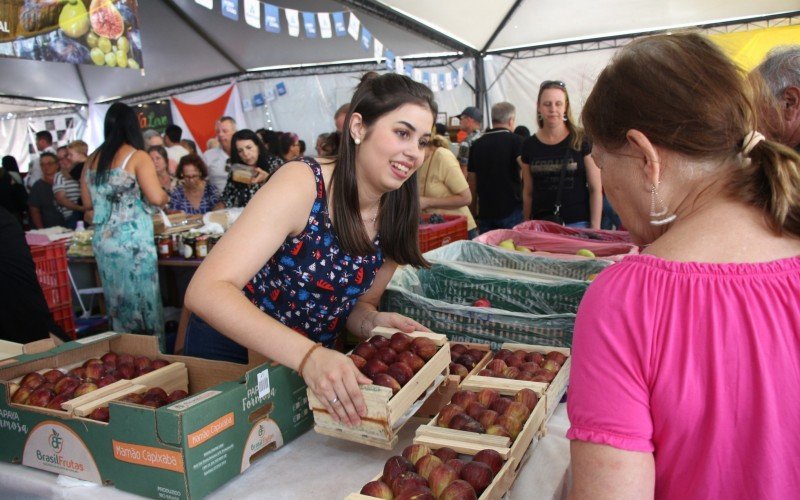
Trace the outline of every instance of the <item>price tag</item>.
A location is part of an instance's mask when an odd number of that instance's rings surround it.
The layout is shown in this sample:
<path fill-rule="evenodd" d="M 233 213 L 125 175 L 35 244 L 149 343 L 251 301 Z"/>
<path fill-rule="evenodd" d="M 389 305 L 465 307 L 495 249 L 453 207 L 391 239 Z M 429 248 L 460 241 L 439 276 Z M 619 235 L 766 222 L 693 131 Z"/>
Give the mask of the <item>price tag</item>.
<path fill-rule="evenodd" d="M 257 374 L 257 379 L 259 398 L 265 398 L 270 392 L 270 388 L 269 371 L 270 370 L 266 369 L 261 372 Z"/>

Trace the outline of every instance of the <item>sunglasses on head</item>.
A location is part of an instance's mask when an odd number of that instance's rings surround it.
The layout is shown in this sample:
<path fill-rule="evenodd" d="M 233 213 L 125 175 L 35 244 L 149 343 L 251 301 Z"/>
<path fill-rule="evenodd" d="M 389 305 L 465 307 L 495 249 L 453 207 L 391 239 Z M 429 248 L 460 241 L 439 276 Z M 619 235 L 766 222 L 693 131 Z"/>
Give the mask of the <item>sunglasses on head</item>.
<path fill-rule="evenodd" d="M 541 89 L 551 86 L 557 86 L 566 89 L 566 85 L 563 81 L 555 80 L 547 80 L 543 82 L 542 82 L 540 86 L 540 90 Z"/>

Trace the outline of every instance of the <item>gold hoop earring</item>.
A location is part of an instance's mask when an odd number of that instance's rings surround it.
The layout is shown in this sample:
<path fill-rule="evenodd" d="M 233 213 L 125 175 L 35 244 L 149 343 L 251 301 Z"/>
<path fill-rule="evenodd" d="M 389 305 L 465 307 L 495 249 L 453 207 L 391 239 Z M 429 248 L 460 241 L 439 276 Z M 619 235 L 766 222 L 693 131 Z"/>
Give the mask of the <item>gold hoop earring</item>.
<path fill-rule="evenodd" d="M 668 209 L 662 198 L 657 194 L 657 186 L 654 184 L 651 189 L 650 224 L 654 226 L 660 226 L 668 224 L 676 220 L 677 216 L 676 214 L 667 215 Z"/>

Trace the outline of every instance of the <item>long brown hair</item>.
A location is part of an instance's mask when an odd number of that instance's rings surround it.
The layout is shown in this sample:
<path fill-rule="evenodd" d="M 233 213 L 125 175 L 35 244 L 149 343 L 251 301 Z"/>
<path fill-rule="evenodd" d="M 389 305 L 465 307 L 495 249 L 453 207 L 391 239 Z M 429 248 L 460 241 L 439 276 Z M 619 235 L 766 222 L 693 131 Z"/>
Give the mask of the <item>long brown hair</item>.
<path fill-rule="evenodd" d="M 565 96 L 565 116 L 567 119 L 565 123 L 569 131 L 570 141 L 570 148 L 580 152 L 584 136 L 583 130 L 576 123 L 575 119 L 573 118 L 569 96 L 565 83 L 557 80 L 550 80 L 542 83 L 537 96 L 537 124 L 540 129 L 544 127 L 544 120 L 538 112 L 538 108 L 541 98 L 542 93 L 546 90 L 551 89 L 561 90 Z"/>
<path fill-rule="evenodd" d="M 762 209 L 769 226 L 778 234 L 800 235 L 800 156 L 785 146 L 768 140 L 761 141 L 745 157 L 743 150 L 745 136 L 756 129 L 757 109 L 753 102 L 753 91 L 744 72 L 705 37 L 692 33 L 658 35 L 633 41 L 618 53 L 600 75 L 583 109 L 583 122 L 590 139 L 611 150 L 624 147 L 629 129 L 640 130 L 653 144 L 679 153 L 687 157 L 729 166 L 729 192 L 732 197 Z"/>
<path fill-rule="evenodd" d="M 415 104 L 428 108 L 435 119 L 437 110 L 432 91 L 427 87 L 403 75 L 366 73 L 363 77 L 352 98 L 343 129 L 335 168 L 332 175 L 333 223 L 343 249 L 345 252 L 361 255 L 373 253 L 374 249 L 361 220 L 356 175 L 356 146 L 348 128 L 353 113 L 359 113 L 362 117 L 364 125 L 369 128 L 382 116 L 406 104 Z M 384 194 L 380 202 L 378 218 L 378 224 L 382 248 L 385 255 L 401 265 L 428 266 L 420 251 L 418 241 L 419 201 L 416 172 L 398 189 Z"/>

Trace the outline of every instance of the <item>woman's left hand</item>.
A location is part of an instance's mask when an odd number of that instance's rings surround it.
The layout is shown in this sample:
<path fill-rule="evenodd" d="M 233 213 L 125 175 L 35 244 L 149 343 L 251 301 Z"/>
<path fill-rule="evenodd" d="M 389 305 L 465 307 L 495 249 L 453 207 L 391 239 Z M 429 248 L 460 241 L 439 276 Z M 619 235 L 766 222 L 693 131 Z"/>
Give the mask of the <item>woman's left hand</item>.
<path fill-rule="evenodd" d="M 408 333 L 415 331 L 420 331 L 431 332 L 428 328 L 410 318 L 397 313 L 383 312 L 378 312 L 373 321 L 374 326 L 380 326 L 390 328 L 395 328 L 403 332 Z"/>
<path fill-rule="evenodd" d="M 260 184 L 264 182 L 268 179 L 269 175 L 267 172 L 259 168 L 256 168 L 256 174 L 254 178 L 253 177 L 253 182 L 256 183 Z"/>

